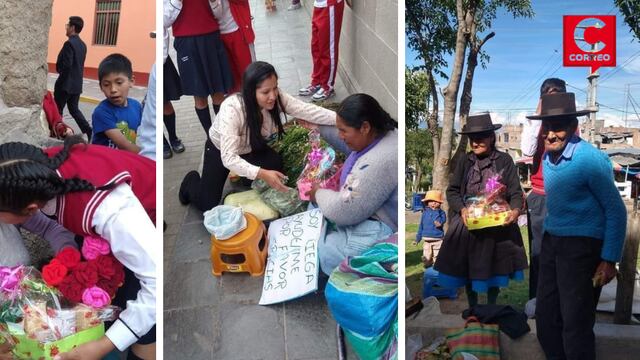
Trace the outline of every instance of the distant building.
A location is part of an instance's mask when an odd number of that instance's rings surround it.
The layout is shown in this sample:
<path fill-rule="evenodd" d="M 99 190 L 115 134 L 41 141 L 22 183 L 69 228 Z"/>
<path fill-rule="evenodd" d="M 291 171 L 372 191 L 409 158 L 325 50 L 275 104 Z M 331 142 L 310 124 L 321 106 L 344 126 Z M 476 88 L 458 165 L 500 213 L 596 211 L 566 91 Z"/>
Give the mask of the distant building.
<path fill-rule="evenodd" d="M 521 142 L 523 127 L 522 125 L 503 125 L 501 129 L 496 132 L 496 147 L 504 151 L 508 152 L 515 157 L 520 156 L 521 152 Z"/>
<path fill-rule="evenodd" d="M 96 0 L 88 1 L 66 0 L 53 0 L 51 27 L 49 33 L 49 39 L 47 60 L 49 71 L 54 73 L 57 56 L 67 38 L 65 34 L 65 26 L 68 22 L 69 16 L 81 16 L 84 21 L 84 27 L 80 36 L 87 46 L 87 55 L 84 76 L 88 78 L 97 79 L 97 69 L 101 60 L 108 55 L 114 53 L 121 53 L 131 60 L 134 72 L 135 83 L 142 86 L 146 86 L 150 69 L 155 60 L 156 41 L 150 37 L 150 33 L 155 31 L 156 0 L 137 0 L 133 1 L 111 0 Z"/>
<path fill-rule="evenodd" d="M 640 148 L 640 129 L 621 127 L 620 126 L 616 127 L 611 126 L 599 129 L 596 135 L 599 135 L 601 142 L 601 148 L 605 149 L 610 148 L 633 147 Z"/>

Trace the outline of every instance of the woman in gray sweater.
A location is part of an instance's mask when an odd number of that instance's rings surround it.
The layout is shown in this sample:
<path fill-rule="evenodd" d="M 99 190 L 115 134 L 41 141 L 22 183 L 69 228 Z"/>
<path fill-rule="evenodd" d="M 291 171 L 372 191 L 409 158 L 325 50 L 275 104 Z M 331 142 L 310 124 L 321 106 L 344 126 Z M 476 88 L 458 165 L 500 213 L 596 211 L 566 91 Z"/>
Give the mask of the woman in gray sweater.
<path fill-rule="evenodd" d="M 324 139 L 338 150 L 348 154 L 341 173 L 339 191 L 320 189 L 316 186 L 310 191 L 311 200 L 321 209 L 324 217 L 336 225 L 334 230 L 331 226 L 324 239 L 320 241 L 318 249 L 322 271 L 329 275 L 345 257 L 359 255 L 375 243 L 388 237 L 397 231 L 398 163 L 397 124 L 372 96 L 365 94 L 354 94 L 344 100 L 337 111 L 336 126 L 320 126 L 319 130 Z"/>

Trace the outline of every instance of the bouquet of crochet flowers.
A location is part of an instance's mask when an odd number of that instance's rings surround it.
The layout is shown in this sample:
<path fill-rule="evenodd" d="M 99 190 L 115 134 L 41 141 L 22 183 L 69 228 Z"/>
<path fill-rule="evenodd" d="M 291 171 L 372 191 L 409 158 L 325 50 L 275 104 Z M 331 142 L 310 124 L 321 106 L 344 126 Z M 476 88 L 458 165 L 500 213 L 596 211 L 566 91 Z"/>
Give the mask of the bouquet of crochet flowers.
<path fill-rule="evenodd" d="M 104 321 L 112 321 L 116 319 L 120 309 L 114 306 L 106 305 L 98 309 L 82 304 L 77 304 L 61 295 L 59 290 L 46 284 L 39 270 L 29 266 L 17 266 L 13 267 L 0 267 L 0 343 L 9 342 L 12 346 L 13 359 L 52 359 L 61 352 L 69 351 L 74 347 L 87 342 L 98 339 L 104 335 Z"/>
<path fill-rule="evenodd" d="M 336 154 L 334 148 L 321 146 L 320 135 L 316 129 L 309 132 L 309 142 L 312 147 L 306 157 L 306 164 L 297 182 L 297 185 L 300 199 L 308 202 L 309 198 L 307 194 L 312 188 L 314 183 L 319 183 L 320 187 L 324 189 L 338 190 L 339 186 L 341 165 L 336 163 Z"/>
<path fill-rule="evenodd" d="M 64 297 L 74 302 L 82 303 L 93 308 L 98 309 L 110 304 L 118 288 L 124 284 L 124 266 L 112 255 L 109 243 L 101 238 L 85 237 L 81 251 L 68 247 L 59 252 L 53 260 L 42 268 L 42 276 L 47 285 L 54 287 L 60 291 Z"/>

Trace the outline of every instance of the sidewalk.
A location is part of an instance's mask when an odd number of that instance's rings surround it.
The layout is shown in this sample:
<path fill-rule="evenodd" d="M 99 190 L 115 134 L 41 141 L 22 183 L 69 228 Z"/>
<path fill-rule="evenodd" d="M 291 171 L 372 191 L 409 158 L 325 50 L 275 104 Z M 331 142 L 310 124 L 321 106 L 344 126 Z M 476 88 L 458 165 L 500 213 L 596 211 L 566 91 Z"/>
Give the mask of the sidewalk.
<path fill-rule="evenodd" d="M 313 294 L 291 302 L 269 306 L 257 306 L 261 291 L 263 277 L 226 273 L 221 277 L 214 277 L 211 272 L 209 235 L 202 224 L 202 214 L 194 208 L 182 206 L 178 200 L 177 194 L 182 178 L 188 171 L 200 168 L 205 134 L 195 114 L 192 97 L 185 97 L 173 103 L 177 118 L 177 132 L 188 150 L 164 161 L 164 216 L 167 226 L 164 237 L 164 359 L 306 359 L 325 360 L 337 358 L 336 324 L 329 311 L 323 294 Z M 311 71 L 310 39 L 311 19 L 306 10 L 286 11 L 289 1 L 277 1 L 278 11 L 274 13 L 265 13 L 264 1 L 250 0 L 256 35 L 255 47 L 257 59 L 272 63 L 278 72 L 280 89 L 297 95 L 297 89 L 308 84 Z M 336 86 L 337 95 L 331 101 L 339 101 L 347 95 L 344 84 L 338 78 Z M 171 57 L 176 58 L 172 48 Z"/>

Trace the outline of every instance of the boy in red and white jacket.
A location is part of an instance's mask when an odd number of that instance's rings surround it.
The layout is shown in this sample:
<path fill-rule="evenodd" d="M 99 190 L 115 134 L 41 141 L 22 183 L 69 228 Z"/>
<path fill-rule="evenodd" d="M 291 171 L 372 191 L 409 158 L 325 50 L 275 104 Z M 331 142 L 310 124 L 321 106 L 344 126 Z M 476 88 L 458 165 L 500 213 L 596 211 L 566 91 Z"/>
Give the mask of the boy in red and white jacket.
<path fill-rule="evenodd" d="M 338 56 L 339 42 L 342 20 L 344 9 L 344 0 L 314 0 L 314 8 L 312 18 L 312 27 L 311 50 L 313 61 L 313 71 L 310 85 L 299 90 L 299 96 L 312 96 L 312 101 L 323 101 L 334 95 L 334 87 L 338 64 Z"/>

